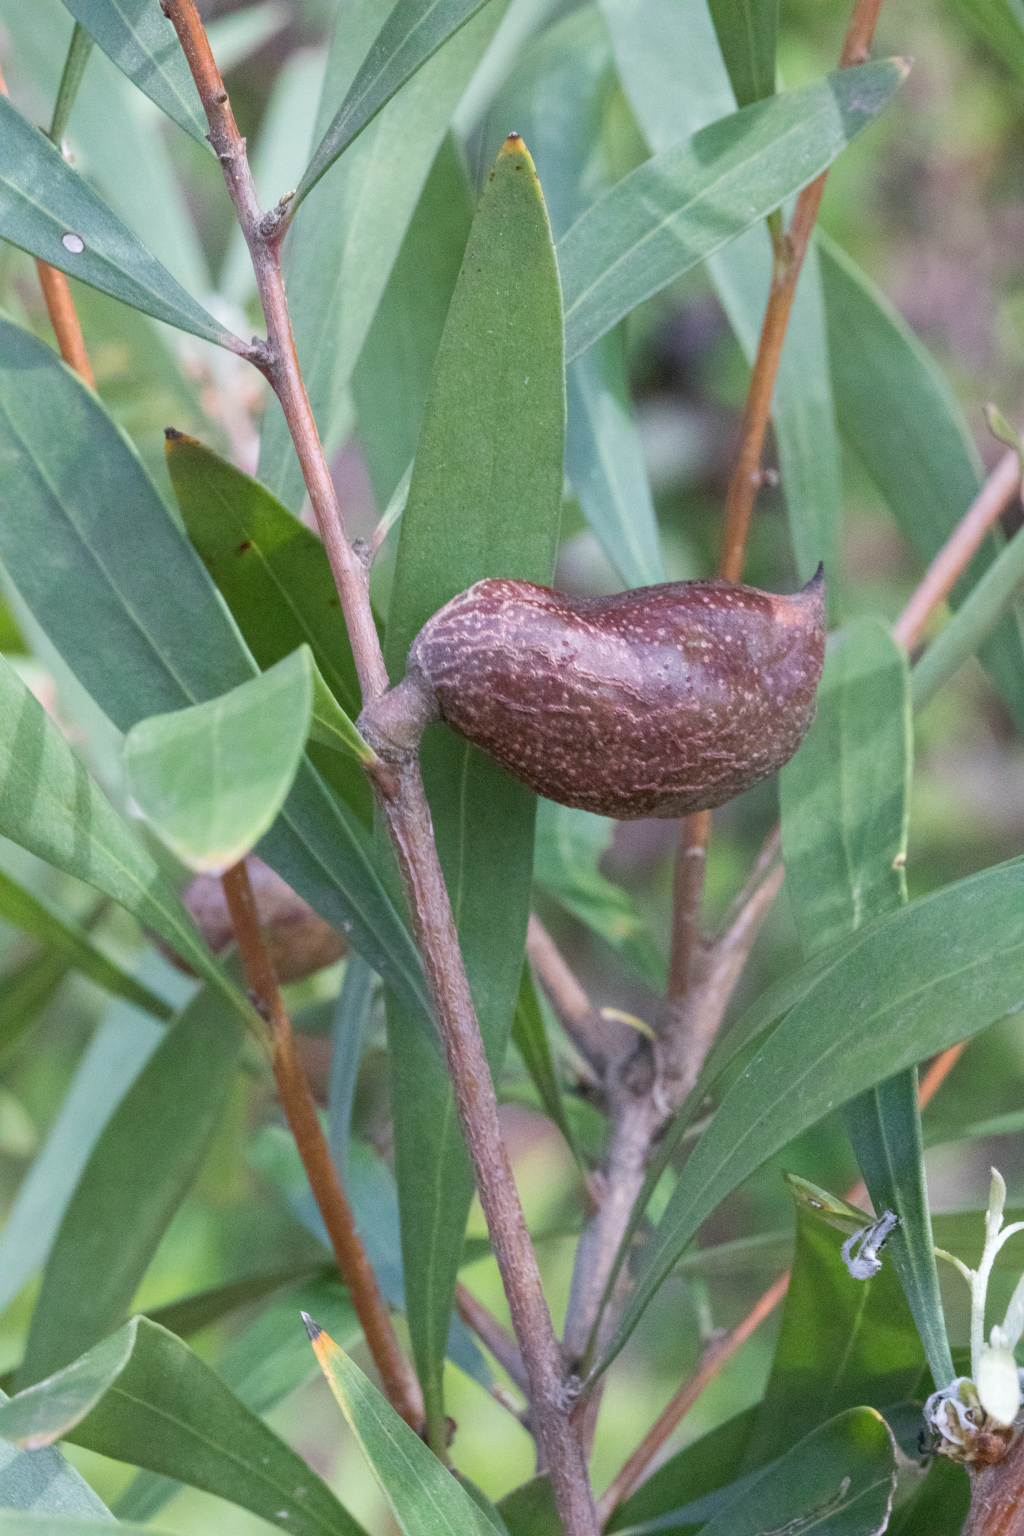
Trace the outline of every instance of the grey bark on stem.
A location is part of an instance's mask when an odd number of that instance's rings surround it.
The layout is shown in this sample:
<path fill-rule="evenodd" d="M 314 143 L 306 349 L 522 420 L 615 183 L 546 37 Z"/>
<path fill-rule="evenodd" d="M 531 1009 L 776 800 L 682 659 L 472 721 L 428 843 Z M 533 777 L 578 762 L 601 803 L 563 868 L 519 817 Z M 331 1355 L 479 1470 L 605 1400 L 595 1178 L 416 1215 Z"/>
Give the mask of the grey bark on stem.
<path fill-rule="evenodd" d="M 532 1422 L 550 1474 L 565 1536 L 597 1536 L 598 1526 L 583 1452 L 569 1422 L 572 1399 L 502 1136 L 496 1098 L 462 962 L 448 896 L 433 839 L 431 819 L 413 747 L 403 742 L 390 761 L 374 766 L 370 778 L 397 853 L 437 1022 L 451 1072 L 462 1132 L 468 1148 L 529 1384 Z M 387 692 L 389 682 L 369 602 L 366 569 L 347 538 L 297 360 L 278 254 L 284 218 L 264 218 L 228 97 L 193 0 L 162 0 L 162 8 L 176 29 L 207 115 L 211 139 L 248 246 L 267 325 L 267 344 L 255 343 L 252 353 L 278 397 L 290 431 L 337 586 L 366 709 Z M 394 737 L 395 722 L 389 721 L 383 747 Z M 409 738 L 416 735 L 416 719 L 408 727 Z"/>

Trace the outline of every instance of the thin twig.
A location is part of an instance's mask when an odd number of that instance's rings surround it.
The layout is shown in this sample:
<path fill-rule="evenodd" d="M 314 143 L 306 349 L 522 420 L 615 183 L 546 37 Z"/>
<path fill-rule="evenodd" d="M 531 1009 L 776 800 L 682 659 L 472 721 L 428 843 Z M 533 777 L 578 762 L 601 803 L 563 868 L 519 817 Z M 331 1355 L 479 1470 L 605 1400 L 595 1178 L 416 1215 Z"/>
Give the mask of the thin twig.
<path fill-rule="evenodd" d="M 424 1422 L 423 1402 L 417 1378 L 401 1349 L 325 1139 L 309 1087 L 296 1053 L 290 1020 L 282 1004 L 274 968 L 260 929 L 258 913 L 246 865 L 242 861 L 222 876 L 224 894 L 233 923 L 245 974 L 255 1005 L 270 1026 L 274 1044 L 272 1064 L 280 1098 L 344 1280 L 386 1394 L 396 1411 L 420 1433 Z"/>
<path fill-rule="evenodd" d="M 502 1367 L 513 1382 L 528 1399 L 529 1385 L 518 1346 L 515 1339 L 482 1302 L 460 1281 L 456 1285 L 455 1304 L 459 1316 L 478 1337 Z"/>
<path fill-rule="evenodd" d="M 461 1129 L 474 1166 L 478 1189 L 529 1382 L 531 1414 L 566 1536 L 597 1536 L 596 1517 L 582 1449 L 568 1421 L 572 1400 L 503 1137 L 496 1097 L 466 977 L 416 757 L 417 737 L 410 741 L 381 741 L 384 763 L 370 766 L 368 774 L 394 845 L 453 1086 Z M 388 690 L 388 678 L 370 606 L 365 567 L 345 535 L 332 482 L 299 369 L 279 261 L 283 207 L 263 216 L 234 116 L 193 0 L 160 0 L 184 48 L 210 127 L 210 136 L 250 253 L 267 326 L 267 341 L 250 349 L 249 356 L 266 375 L 282 406 L 335 579 L 362 691 L 364 714 Z"/>
<path fill-rule="evenodd" d="M 673 905 L 673 928 L 669 968 L 668 997 L 672 999 L 684 996 L 690 984 L 694 955 L 700 944 L 700 910 L 706 875 L 706 851 L 711 829 L 711 811 L 702 811 L 682 818 L 674 874 Z"/>
<path fill-rule="evenodd" d="M 828 172 L 824 172 L 800 192 L 788 233 L 782 234 L 779 226 L 773 228 L 773 268 L 766 310 L 748 392 L 739 453 L 726 498 L 725 519 L 719 574 L 729 580 L 740 581 L 750 519 L 761 478 L 761 459 L 781 353 L 802 265 L 818 214 Z M 860 63 L 867 58 L 882 0 L 856 0 L 840 59 L 840 69 Z"/>
<path fill-rule="evenodd" d="M 951 536 L 937 553 L 893 629 L 894 638 L 909 651 L 917 645 L 930 613 L 945 599 L 992 527 L 1020 487 L 1021 473 L 1018 455 L 1011 451 L 1001 459 Z"/>
<path fill-rule="evenodd" d="M 95 380 L 85 345 L 81 327 L 70 292 L 66 276 L 58 270 L 37 258 L 36 268 L 51 324 L 63 359 L 90 387 L 95 388 Z"/>
<path fill-rule="evenodd" d="M 582 1056 L 600 1077 L 605 1071 L 612 1042 L 620 1037 L 621 1031 L 612 1031 L 597 1011 L 545 928 L 535 914 L 530 914 L 526 944 L 527 957 L 559 1023 Z"/>
<path fill-rule="evenodd" d="M 651 1462 L 710 1383 L 784 1297 L 788 1288 L 790 1275 L 788 1270 L 765 1292 L 745 1319 L 725 1337 L 710 1343 L 704 1351 L 697 1369 L 680 1387 L 642 1441 L 598 1500 L 598 1514 L 603 1526 L 611 1514 L 637 1487 Z"/>

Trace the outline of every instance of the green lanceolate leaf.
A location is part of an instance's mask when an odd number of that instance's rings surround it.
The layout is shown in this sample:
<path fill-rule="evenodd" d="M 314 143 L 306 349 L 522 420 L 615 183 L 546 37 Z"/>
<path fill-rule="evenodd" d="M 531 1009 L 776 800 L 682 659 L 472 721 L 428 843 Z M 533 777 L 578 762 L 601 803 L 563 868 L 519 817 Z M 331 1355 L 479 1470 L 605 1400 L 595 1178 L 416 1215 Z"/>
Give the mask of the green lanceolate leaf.
<path fill-rule="evenodd" d="M 547 216 L 532 162 L 521 139 L 508 140 L 494 166 L 478 208 L 433 373 L 407 506 L 403 514 L 385 655 L 393 679 L 401 676 L 410 643 L 425 621 L 452 597 L 485 576 L 551 581 L 561 507 L 564 410 L 560 293 Z M 503 1057 L 521 976 L 532 869 L 535 797 L 474 748 L 438 725 L 424 739 L 421 760 L 440 855 L 486 1049 L 495 1070 Z M 440 1381 L 453 1291 L 472 1186 L 448 1080 L 439 1061 L 411 1038 L 399 1011 L 389 1007 L 397 1165 L 410 1328 L 435 1435 L 444 1436 Z"/>
<path fill-rule="evenodd" d="M 16 587 L 56 648 L 104 712 L 125 732 L 141 719 L 209 700 L 257 675 L 257 668 L 217 590 L 129 444 L 92 392 L 44 345 L 17 327 L 0 320 L 0 557 Z M 283 811 L 261 845 L 260 853 L 329 923 L 346 933 L 403 998 L 426 1032 L 433 1028 L 417 950 L 377 872 L 370 837 L 362 823 L 334 798 L 305 761 Z M 203 947 L 196 962 L 177 944 L 178 951 L 200 970 L 212 961 Z M 51 558 L 38 560 L 41 545 Z"/>
<path fill-rule="evenodd" d="M 332 693 L 353 720 L 361 710 L 361 695 L 338 594 L 322 542 L 283 506 L 263 486 L 193 438 L 170 430 L 165 436 L 168 469 L 189 538 L 225 600 L 259 666 L 266 671 L 305 642 L 310 648 L 319 671 Z M 348 755 L 314 753 L 314 760 L 322 775 L 368 826 L 372 820 L 372 797 L 364 774 Z"/>
<path fill-rule="evenodd" d="M 905 865 L 909 819 L 908 797 L 912 767 L 912 730 L 906 657 L 881 620 L 862 619 L 829 638 L 824 674 L 817 695 L 817 716 L 801 747 L 780 775 L 783 850 L 789 899 L 805 956 L 810 957 L 853 932 L 882 913 L 893 910 L 906 899 Z"/>
<path fill-rule="evenodd" d="M 13 1536 L 52 1536 L 66 1536 L 59 1528 L 62 1521 L 68 1523 L 68 1536 L 94 1536 L 98 1522 L 115 1523 L 114 1517 L 77 1470 L 72 1467 L 54 1446 L 32 1452 L 19 1450 L 6 1442 L 0 1442 L 0 1483 L 4 1506 L 0 1511 L 0 1530 Z M 0 1392 L 0 1404 L 7 1402 L 6 1395 Z"/>
<path fill-rule="evenodd" d="M 0 998 L 0 1061 L 15 1048 L 54 996 L 72 967 L 64 954 L 57 950 L 48 948 L 35 954 L 3 974 Z"/>
<path fill-rule="evenodd" d="M 84 931 L 67 923 L 30 892 L 0 870 L 0 917 L 49 946 L 53 954 L 61 956 L 66 965 L 78 970 L 112 994 L 123 997 L 158 1018 L 169 1019 L 173 1011 L 167 1004 L 97 949 Z"/>
<path fill-rule="evenodd" d="M 817 1536 L 879 1536 L 886 1530 L 896 1485 L 896 1448 L 891 1432 L 879 1413 L 868 1407 L 853 1407 L 813 1431 L 724 1505 L 702 1528 L 706 1536 L 762 1536 L 766 1530 L 814 1531 Z"/>
<path fill-rule="evenodd" d="M 130 792 L 159 837 L 193 870 L 222 873 L 243 859 L 275 821 L 292 787 L 309 735 L 372 762 L 372 753 L 317 674 L 310 649 L 305 644 L 268 671 L 213 700 L 139 722 L 125 739 L 124 754 Z"/>
<path fill-rule="evenodd" d="M 312 1469 L 237 1399 L 227 1386 L 174 1335 L 142 1317 L 136 1318 L 64 1370 L 25 1391 L 0 1408 L 0 1435 L 16 1444 L 33 1447 L 63 1439 L 202 1488 L 255 1513 L 294 1536 L 363 1536 L 362 1530 Z"/>
<path fill-rule="evenodd" d="M 778 0 L 709 0 L 709 7 L 737 105 L 741 108 L 774 95 L 776 82 L 776 48 L 778 25 Z"/>
<path fill-rule="evenodd" d="M 533 878 L 546 894 L 586 925 L 630 963 L 650 986 L 659 989 L 664 985 L 665 965 L 630 895 L 599 872 L 600 859 L 611 845 L 614 823 L 608 819 L 543 800 L 539 802 Z"/>
<path fill-rule="evenodd" d="M 104 892 L 164 939 L 193 968 L 236 999 L 241 1016 L 254 1021 L 256 1016 L 229 982 L 206 947 L 197 928 L 151 857 L 145 852 L 70 749 L 60 731 L 8 663 L 0 657 L 0 779 L 5 789 L 0 801 L 0 833 L 47 862 Z"/>
<path fill-rule="evenodd" d="M 120 1325 L 168 1223 L 191 1184 L 217 1126 L 235 1070 L 243 1036 L 237 1019 L 220 995 L 207 986 L 188 1004 L 115 1110 L 96 1143 L 67 1208 L 47 1262 L 19 1376 L 19 1386 L 36 1382 L 62 1367 Z"/>
<path fill-rule="evenodd" d="M 981 37 L 997 56 L 1020 80 L 1024 80 L 1024 7 L 1019 0 L 960 0 L 960 11 L 971 28 Z"/>
<path fill-rule="evenodd" d="M 298 211 L 289 238 L 288 293 L 298 355 L 322 442 L 330 457 L 352 424 L 347 387 L 429 172 L 456 107 L 501 18 L 506 0 L 491 0 L 399 92 Z M 317 124 L 317 134 L 322 136 L 392 7 L 389 0 L 345 0 L 336 10 L 335 30 Z M 272 401 L 261 437 L 259 477 L 292 511 L 298 511 L 305 493 L 302 477 L 280 409 Z"/>
<path fill-rule="evenodd" d="M 476 14 L 486 0 L 398 0 L 371 46 L 341 104 L 314 153 L 295 194 L 296 206 L 315 184 L 396 92 L 448 39 Z"/>
<path fill-rule="evenodd" d="M 559 241 L 558 257 L 564 292 L 567 361 L 576 357 L 640 303 L 733 238 L 830 165 L 846 145 L 887 105 L 908 71 L 905 63 L 894 59 L 836 72 L 817 84 L 752 105 L 698 132 L 692 139 L 660 153 L 631 173 L 594 204 Z"/>
<path fill-rule="evenodd" d="M 841 429 L 874 480 L 902 532 L 924 563 L 931 560 L 953 531 L 981 487 L 981 464 L 962 410 L 942 372 L 903 319 L 847 255 L 823 236 L 819 236 L 834 391 Z M 1024 731 L 1024 641 L 1019 621 L 1011 612 L 978 653 L 1018 726 Z M 951 607 L 958 608 L 998 553 L 997 536 L 992 534 L 952 591 Z"/>
<path fill-rule="evenodd" d="M 606 1528 L 612 1532 L 628 1529 L 663 1516 L 724 1489 L 739 1478 L 744 1453 L 757 1413 L 756 1407 L 736 1415 L 664 1462 L 610 1517 Z"/>
<path fill-rule="evenodd" d="M 64 160 L 59 149 L 21 115 L 5 96 L 0 99 L 0 236 L 72 276 L 172 326 L 237 351 L 244 345 L 194 300 L 93 191 L 86 181 Z"/>
<path fill-rule="evenodd" d="M 495 1526 L 442 1463 L 395 1411 L 348 1356 L 312 1318 L 305 1317 L 314 1351 L 333 1393 L 404 1536 L 494 1536 Z"/>
<path fill-rule="evenodd" d="M 925 1373 L 925 1360 L 909 1309 L 892 1266 L 884 1263 L 878 1273 L 865 1281 L 852 1278 L 840 1253 L 846 1234 L 833 1228 L 805 1204 L 798 1202 L 796 1249 L 769 1381 L 743 1456 L 742 1472 L 749 1472 L 785 1453 L 819 1424 L 848 1408 L 865 1405 L 879 1409 L 914 1396 Z"/>
<path fill-rule="evenodd" d="M 117 67 L 146 95 L 194 139 L 208 149 L 206 118 L 184 54 L 171 23 L 163 14 L 158 0 L 62 0 L 67 9 Z"/>
<path fill-rule="evenodd" d="M 602 1364 L 615 1357 L 649 1300 L 696 1230 L 722 1199 L 767 1158 L 831 1110 L 856 1095 L 1024 1005 L 1024 861 L 1016 860 L 952 884 L 873 922 L 829 952 L 824 970 L 820 958 L 809 963 L 815 981 L 763 1044 L 731 1087 L 688 1161 L 640 1263 L 634 1291 Z"/>
<path fill-rule="evenodd" d="M 360 439 L 379 508 L 386 507 L 414 456 L 433 365 L 466 246 L 474 209 L 459 151 L 450 133 L 441 143 L 351 379 Z"/>
<path fill-rule="evenodd" d="M 805 257 L 788 324 L 772 398 L 772 419 L 798 577 L 805 583 L 824 562 L 830 613 L 838 608 L 841 562 L 839 557 L 843 507 L 840 446 L 833 405 L 824 310 L 816 252 L 812 246 Z M 602 0 L 624 89 L 652 152 L 665 150 L 734 110 L 735 100 L 706 3 L 691 0 Z M 771 243 L 764 225 L 757 225 L 710 257 L 707 269 L 739 342 L 751 364 L 756 353 L 772 267 Z"/>

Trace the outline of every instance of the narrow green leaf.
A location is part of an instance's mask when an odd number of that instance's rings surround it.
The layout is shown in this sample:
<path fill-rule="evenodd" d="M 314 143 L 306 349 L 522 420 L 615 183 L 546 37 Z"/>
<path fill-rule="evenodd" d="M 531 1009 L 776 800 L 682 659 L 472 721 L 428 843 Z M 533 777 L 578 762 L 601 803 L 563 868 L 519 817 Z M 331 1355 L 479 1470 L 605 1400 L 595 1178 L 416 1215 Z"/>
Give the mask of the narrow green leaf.
<path fill-rule="evenodd" d="M 1015 860 L 945 887 L 867 925 L 829 953 L 832 959 L 815 981 L 761 1047 L 727 1094 L 689 1159 L 640 1263 L 633 1294 L 601 1365 L 615 1357 L 648 1302 L 698 1227 L 732 1189 L 780 1148 L 833 1109 L 864 1090 L 1024 1006 L 1024 861 Z"/>
<path fill-rule="evenodd" d="M 737 104 L 741 108 L 774 95 L 776 86 L 776 52 L 779 0 L 709 0 L 709 8 Z"/>
<path fill-rule="evenodd" d="M 6 1510 L 0 1510 L 0 1531 L 5 1536 L 96 1536 L 96 1525 L 101 1516 L 79 1517 L 68 1514 L 22 1514 Z M 164 1536 L 161 1532 L 150 1526 L 119 1524 L 119 1529 L 131 1536 Z M 35 1455 L 39 1453 L 23 1453 Z"/>
<path fill-rule="evenodd" d="M 60 81 L 48 136 L 54 144 L 61 146 L 73 105 L 93 47 L 93 40 L 85 29 L 77 22 L 73 31 Z"/>
<path fill-rule="evenodd" d="M 527 964 L 524 968 L 512 1026 L 512 1040 L 521 1055 L 538 1093 L 545 1112 L 561 1132 L 579 1166 L 586 1167 L 575 1136 L 566 1117 L 547 1032 L 530 969 Z"/>
<path fill-rule="evenodd" d="M 495 1526 L 443 1464 L 401 1418 L 354 1363 L 313 1320 L 304 1314 L 313 1347 L 332 1391 L 404 1536 L 494 1536 Z"/>
<path fill-rule="evenodd" d="M 374 976 L 369 966 L 358 956 L 351 956 L 348 961 L 342 986 L 337 1002 L 332 1031 L 332 1047 L 328 1102 L 329 1116 L 329 1144 L 333 1162 L 343 1183 L 347 1185 L 347 1167 L 351 1129 L 351 1118 L 360 1061 L 374 993 Z"/>
<path fill-rule="evenodd" d="M 174 1011 L 163 1001 L 95 947 L 84 931 L 67 923 L 24 887 L 0 871 L 0 917 L 51 947 L 52 951 L 64 957 L 66 963 L 81 972 L 113 995 L 124 997 L 157 1018 L 167 1020 Z"/>
<path fill-rule="evenodd" d="M 491 0 L 400 91 L 300 209 L 292 227 L 287 264 L 289 302 L 299 359 L 322 442 L 330 456 L 339 446 L 352 425 L 347 387 L 429 172 L 459 100 L 502 15 L 507 0 Z M 336 12 L 335 29 L 317 127 L 322 136 L 353 81 L 360 63 L 392 9 L 391 0 L 344 0 Z M 261 437 L 259 477 L 292 511 L 298 511 L 305 491 L 281 409 L 272 401 Z"/>
<path fill-rule="evenodd" d="M 788 324 L 772 398 L 772 416 L 795 561 L 801 582 L 811 579 L 820 561 L 825 564 L 829 612 L 840 608 L 840 533 L 843 515 L 841 452 L 833 405 L 823 299 L 816 252 L 812 246 L 805 257 Z M 620 77 L 651 151 L 661 152 L 735 109 L 735 100 L 705 0 L 601 0 L 610 29 Z M 744 352 L 751 364 L 756 352 L 772 266 L 771 242 L 760 223 L 708 258 L 708 272 Z"/>
<path fill-rule="evenodd" d="M 164 16 L 158 0 L 63 0 L 65 6 L 122 73 L 205 149 L 209 149 L 207 121 L 183 51 L 170 21 Z"/>
<path fill-rule="evenodd" d="M 6 1308 L 47 1257 L 69 1201 L 94 1146 L 117 1103 L 134 1082 L 166 1033 L 162 1025 L 120 1000 L 109 1009 L 86 1048 L 43 1147 L 22 1182 L 0 1237 L 0 1311 Z M 157 967 L 172 978 L 179 997 L 189 997 L 194 985 L 151 952 L 144 975 L 158 986 Z"/>
<path fill-rule="evenodd" d="M 128 443 L 92 392 L 43 344 L 8 322 L 0 322 L 0 558 L 23 599 L 78 679 L 115 724 L 125 732 L 143 718 L 203 702 L 255 676 L 258 670 L 217 590 Z M 418 953 L 379 875 L 369 833 L 304 762 L 278 821 L 261 843 L 260 854 L 331 924 L 346 934 L 399 993 L 431 1038 L 433 1029 Z M 196 959 L 150 917 L 142 917 L 200 971 L 212 961 L 193 936 Z M 104 801 L 95 826 L 118 820 Z M 62 761 L 74 762 L 52 725 L 47 740 L 58 738 Z M 72 775 L 68 767 L 68 804 L 74 805 Z M 46 562 L 37 557 L 40 546 L 50 553 Z"/>
<path fill-rule="evenodd" d="M 614 823 L 608 819 L 543 800 L 539 801 L 534 860 L 534 879 L 547 895 L 589 927 L 634 967 L 650 986 L 661 990 L 665 979 L 665 961 L 655 945 L 630 895 L 599 872 L 600 859 L 611 845 Z"/>
<path fill-rule="evenodd" d="M 520 138 L 506 140 L 480 200 L 436 361 L 400 537 L 385 655 L 393 679 L 401 675 L 409 645 L 427 618 L 457 593 L 488 575 L 550 582 L 557 545 L 562 493 L 564 386 L 559 282 L 545 206 L 530 156 Z M 503 1059 L 522 971 L 533 857 L 535 797 L 477 750 L 438 725 L 425 736 L 420 761 L 470 986 L 493 1071 Z M 459 1256 L 473 1186 L 446 1073 L 437 1057 L 411 1036 L 400 1010 L 389 1007 L 398 1178 L 410 1329 L 434 1435 L 442 1445 L 445 1434 L 440 1375 Z"/>
<path fill-rule="evenodd" d="M 251 652 L 261 668 L 267 670 L 304 643 L 310 646 L 316 665 L 333 694 L 353 720 L 361 710 L 359 683 L 333 577 L 322 543 L 257 481 L 193 438 L 179 432 L 166 433 L 167 466 L 189 538 L 230 609 Z M 326 780 L 367 825 L 372 825 L 372 797 L 364 774 L 347 758 L 315 753 L 313 758 Z"/>
<path fill-rule="evenodd" d="M 375 754 L 361 735 L 353 722 L 341 707 L 321 675 L 308 649 L 303 647 L 309 658 L 313 688 L 309 728 L 309 739 L 361 764 L 370 764 L 377 761 Z"/>
<path fill-rule="evenodd" d="M 1014 603 L 1024 599 L 1024 532 L 1018 531 L 980 578 L 946 627 L 928 648 L 913 670 L 911 684 L 915 709 L 921 709 L 969 657 L 980 650 Z"/>
<path fill-rule="evenodd" d="M 558 256 L 565 297 L 566 358 L 571 361 L 645 299 L 728 242 L 827 167 L 849 142 L 886 106 L 908 72 L 905 62 L 892 59 L 835 72 L 819 83 L 756 103 L 700 131 L 689 141 L 663 151 L 621 180 L 580 218 L 559 242 Z"/>
<path fill-rule="evenodd" d="M 437 153 L 352 375 L 352 392 L 357 415 L 357 430 L 379 508 L 385 508 L 414 456 L 433 365 L 466 246 L 474 209 L 460 153 L 452 135 L 447 133 Z"/>
<path fill-rule="evenodd" d="M 351 1348 L 361 1339 L 361 1328 L 333 1265 L 333 1274 L 317 1278 L 288 1292 L 275 1301 L 229 1343 L 215 1364 L 218 1377 L 253 1414 L 266 1415 L 294 1390 L 317 1375 L 317 1366 L 310 1354 L 307 1335 L 297 1323 L 300 1310 L 313 1308 L 330 1323 L 332 1331 Z M 183 1486 L 179 1479 L 149 1471 L 140 1471 L 117 1500 L 113 1510 L 119 1520 L 151 1520 Z"/>
<path fill-rule="evenodd" d="M 984 40 L 996 55 L 1019 79 L 1024 82 L 1024 7 L 1019 0 L 959 0 L 960 10 L 971 29 Z"/>
<path fill-rule="evenodd" d="M 374 41 L 304 173 L 295 195 L 296 207 L 327 170 L 395 94 L 447 40 L 475 15 L 486 0 L 398 0 Z"/>
<path fill-rule="evenodd" d="M 19 1376 L 19 1385 L 30 1385 L 59 1369 L 120 1325 L 166 1227 L 192 1182 L 216 1128 L 233 1078 L 242 1039 L 237 1017 L 216 991 L 207 986 L 188 1004 L 114 1112 L 95 1145 L 65 1213 L 45 1269 Z"/>
<path fill-rule="evenodd" d="M 65 955 L 58 950 L 46 948 L 3 974 L 0 996 L 0 1061 L 18 1044 L 53 997 L 72 967 Z"/>
<path fill-rule="evenodd" d="M 908 797 L 912 770 L 912 731 L 906 657 L 882 622 L 868 617 L 829 637 L 825 668 L 817 696 L 817 716 L 798 752 L 780 774 L 780 799 L 787 892 L 804 953 L 809 958 L 906 900 L 905 868 L 909 817 Z"/>
<path fill-rule="evenodd" d="M 886 1530 L 896 1485 L 896 1449 L 893 1437 L 881 1414 L 868 1407 L 853 1407 L 812 1431 L 702 1527 L 704 1536 L 759 1536 L 767 1530 L 792 1528 L 829 1536 L 879 1536 Z"/>
<path fill-rule="evenodd" d="M 556 242 L 609 182 L 602 142 L 615 80 L 607 29 L 598 8 L 587 5 L 543 30 L 525 49 L 487 116 L 485 142 L 490 156 L 511 129 L 520 132 L 529 145 L 540 176 Z M 624 335 L 619 329 L 572 364 L 567 373 L 567 411 L 565 468 L 583 512 L 608 558 L 628 586 L 656 583 L 665 579 L 652 497 L 631 407 L 626 377 Z"/>
<path fill-rule="evenodd" d="M 42 132 L 31 126 L 6 97 L 0 97 L 0 236 L 72 276 L 176 328 L 239 352 L 245 345 L 197 303 L 95 193 Z"/>
<path fill-rule="evenodd" d="M 819 235 L 834 391 L 841 430 L 866 467 L 901 529 L 923 563 L 929 562 L 951 534 L 982 486 L 981 464 L 961 408 L 938 366 L 895 309 L 846 255 L 823 235 Z M 1024 731 L 1024 635 L 1018 616 L 1008 613 L 978 654 L 1019 728 Z M 952 592 L 951 606 L 958 607 L 998 553 L 999 537 L 991 534 Z"/>
<path fill-rule="evenodd" d="M 314 666 L 309 648 L 304 645 L 267 672 L 208 702 L 141 721 L 125 737 L 124 757 L 130 793 L 158 835 L 189 868 L 223 873 L 248 854 L 278 816 L 294 781 L 311 726 L 314 696 Z"/>
<path fill-rule="evenodd" d="M 810 956 L 907 901 L 905 872 L 913 746 L 910 692 L 906 658 L 882 623 L 866 618 L 830 639 L 815 721 L 800 749 L 779 778 L 789 899 L 805 954 Z M 876 1212 L 892 1211 L 900 1220 L 887 1249 L 903 1284 L 937 1384 L 953 1377 L 934 1255 L 924 1169 L 916 1070 L 912 1069 L 852 1100 L 846 1111 L 847 1127 Z"/>
<path fill-rule="evenodd" d="M 830 1226 L 804 1204 L 798 1203 L 796 1248 L 771 1373 L 741 1465 L 744 1472 L 760 1467 L 787 1451 L 818 1424 L 849 1408 L 866 1405 L 879 1409 L 914 1396 L 926 1372 L 924 1353 L 896 1273 L 887 1262 L 870 1280 L 855 1280 L 848 1272 L 840 1251 L 846 1235 Z"/>
<path fill-rule="evenodd" d="M 138 1316 L 66 1369 L 18 1395 L 0 1409 L 0 1434 L 17 1444 L 47 1445 L 59 1438 L 178 1479 L 236 1503 L 295 1536 L 364 1536 L 360 1527 L 311 1468 L 258 1418 L 175 1335 Z"/>

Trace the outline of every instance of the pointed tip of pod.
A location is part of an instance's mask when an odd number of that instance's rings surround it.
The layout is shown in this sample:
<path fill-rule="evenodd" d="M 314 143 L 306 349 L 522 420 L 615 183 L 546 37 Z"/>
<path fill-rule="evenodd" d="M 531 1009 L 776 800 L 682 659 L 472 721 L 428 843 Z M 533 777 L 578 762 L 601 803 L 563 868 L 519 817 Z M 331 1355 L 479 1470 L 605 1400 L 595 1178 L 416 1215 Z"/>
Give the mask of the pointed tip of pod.
<path fill-rule="evenodd" d="M 301 1316 L 309 1338 L 314 1345 L 323 1333 L 323 1329 L 315 1322 L 309 1314 L 304 1311 L 300 1311 Z"/>

